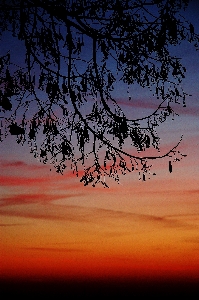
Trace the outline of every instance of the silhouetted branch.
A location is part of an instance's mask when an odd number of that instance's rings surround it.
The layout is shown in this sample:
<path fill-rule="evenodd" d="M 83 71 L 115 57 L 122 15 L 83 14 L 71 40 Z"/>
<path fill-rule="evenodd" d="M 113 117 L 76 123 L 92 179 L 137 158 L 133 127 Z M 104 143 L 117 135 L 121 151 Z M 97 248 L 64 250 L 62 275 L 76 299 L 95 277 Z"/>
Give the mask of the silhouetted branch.
<path fill-rule="evenodd" d="M 186 1 L 116 1 L 67 1 L 63 0 L 58 3 L 52 0 L 41 1 L 21 0 L 13 0 L 12 4 L 5 1 L 0 6 L 0 34 L 8 31 L 25 46 L 25 51 L 21 51 L 20 55 L 24 56 L 24 63 L 19 66 L 11 60 L 15 59 L 11 50 L 0 58 L 0 136 L 1 140 L 9 134 L 16 135 L 18 144 L 28 141 L 32 153 L 44 163 L 50 161 L 61 174 L 69 167 L 78 175 L 80 170 L 85 170 L 81 180 L 86 185 L 90 183 L 94 186 L 99 182 L 107 188 L 106 178 L 110 177 L 119 183 L 119 174 L 137 171 L 144 182 L 150 175 L 152 166 L 148 163 L 158 159 L 169 158 L 169 173 L 174 169 L 172 163 L 185 157 L 177 149 L 183 137 L 170 149 L 162 154 L 157 128 L 170 118 L 178 115 L 174 108 L 175 102 L 186 106 L 186 94 L 181 85 L 186 71 L 179 58 L 171 53 L 170 46 L 180 45 L 182 41 L 193 42 L 197 50 L 199 37 L 195 32 L 193 25 L 179 13 L 182 8 L 186 8 Z M 120 105 L 114 89 L 118 83 L 125 92 L 124 97 L 131 101 L 131 89 L 135 85 L 147 89 L 159 102 L 156 109 L 146 116 L 133 118 L 128 118 Z M 155 149 L 149 154 L 148 149 Z"/>

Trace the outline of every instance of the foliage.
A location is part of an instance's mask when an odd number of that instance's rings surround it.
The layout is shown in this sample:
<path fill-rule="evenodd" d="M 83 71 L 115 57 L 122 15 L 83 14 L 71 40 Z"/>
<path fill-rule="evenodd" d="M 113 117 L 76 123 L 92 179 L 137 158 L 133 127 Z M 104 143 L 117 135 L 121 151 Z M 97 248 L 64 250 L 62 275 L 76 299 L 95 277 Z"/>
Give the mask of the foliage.
<path fill-rule="evenodd" d="M 151 161 L 162 158 L 169 158 L 169 171 L 172 172 L 172 161 L 179 160 L 184 156 L 177 150 L 180 140 L 166 153 L 162 153 L 160 147 L 160 139 L 156 128 L 175 115 L 173 104 L 178 103 L 186 107 L 186 92 L 180 87 L 186 71 L 181 63 L 181 59 L 172 54 L 171 49 L 185 41 L 192 42 L 197 49 L 199 40 L 191 23 L 185 20 L 182 14 L 190 1 L 174 0 L 161 1 L 155 0 L 107 0 L 103 1 L 89 0 L 36 1 L 26 0 L 1 1 L 0 10 L 0 35 L 6 34 L 22 46 L 19 55 L 24 56 L 24 60 L 20 65 L 15 62 L 17 54 L 13 55 L 11 51 L 0 57 L 0 78 L 1 140 L 9 134 L 16 135 L 18 144 L 28 141 L 32 154 L 45 163 L 49 161 L 54 164 L 57 171 L 61 173 L 69 167 L 78 175 L 83 167 L 84 173 L 80 180 L 86 185 L 90 183 L 94 186 L 100 182 L 107 187 L 105 178 L 110 177 L 119 182 L 119 173 L 125 174 L 137 170 L 143 180 L 150 176 Z M 135 86 L 140 86 L 146 89 L 159 100 L 159 105 L 153 113 L 145 117 L 137 119 L 129 119 L 118 103 L 115 91 L 117 84 L 125 88 L 130 102 L 132 97 L 129 91 Z M 147 151 L 152 148 L 156 151 L 154 155 L 147 155 Z"/>

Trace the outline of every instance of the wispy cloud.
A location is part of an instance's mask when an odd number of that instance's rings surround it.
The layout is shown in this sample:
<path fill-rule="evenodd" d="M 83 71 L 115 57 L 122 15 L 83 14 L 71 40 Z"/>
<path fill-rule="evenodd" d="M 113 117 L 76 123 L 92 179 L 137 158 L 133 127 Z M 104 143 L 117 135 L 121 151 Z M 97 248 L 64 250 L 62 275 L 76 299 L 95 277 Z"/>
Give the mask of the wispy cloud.
<path fill-rule="evenodd" d="M 180 227 L 193 228 L 193 224 L 189 224 L 188 220 L 184 220 L 184 215 L 168 215 L 162 216 L 143 214 L 128 212 L 105 209 L 97 208 L 94 214 L 96 219 L 100 216 L 104 218 L 105 216 L 109 219 L 127 219 L 128 221 L 133 220 L 131 221 L 136 220 L 140 222 L 150 222 L 154 224 L 161 225 L 165 227 L 173 227 L 177 228 Z M 191 215 L 187 213 L 187 215 L 191 220 Z M 196 215 L 199 217 L 199 214 Z"/>
<path fill-rule="evenodd" d="M 130 100 L 124 99 L 118 99 L 117 102 L 118 105 L 125 106 L 133 108 L 137 108 L 152 109 L 156 110 L 158 107 L 158 103 L 159 102 L 155 103 L 155 99 L 152 98 L 147 100 L 141 99 L 133 99 L 129 101 Z"/>
<path fill-rule="evenodd" d="M 64 180 L 66 180 L 65 185 L 67 182 L 67 180 L 72 179 L 76 179 L 76 176 L 71 172 L 67 172 L 62 175 L 58 174 L 55 172 L 51 174 L 51 173 L 39 174 L 35 173 L 34 176 L 26 176 L 26 174 L 24 171 L 23 174 L 25 173 L 25 176 L 18 176 L 13 174 L 12 176 L 8 175 L 0 175 L 0 186 L 27 186 L 40 185 L 45 183 L 49 185 L 47 186 L 50 186 L 50 182 L 58 183 L 58 178 L 60 182 Z"/>
<path fill-rule="evenodd" d="M 26 223 L 10 223 L 12 224 L 6 223 L 0 223 L 0 227 L 7 227 L 20 226 L 25 226 L 28 224 Z"/>
<path fill-rule="evenodd" d="M 89 210 L 87 208 L 83 208 L 76 206 L 69 206 L 64 207 L 64 206 L 53 205 L 43 206 L 40 204 L 34 204 L 34 206 L 19 208 L 21 209 L 11 209 L 13 210 L 0 209 L 0 215 L 4 216 L 15 217 L 19 217 L 36 220 L 56 221 L 60 221 L 72 223 L 79 223 L 83 224 L 90 223 L 96 223 L 94 219 L 92 219 L 96 216 L 91 215 Z"/>
<path fill-rule="evenodd" d="M 183 239 L 183 241 L 184 241 L 188 243 L 199 244 L 199 237 L 191 237 Z"/>
<path fill-rule="evenodd" d="M 34 178 L 29 177 L 25 177 L 7 176 L 0 176 L 0 186 L 29 186 L 39 184 L 41 185 L 42 183 L 49 182 L 49 178 L 38 177 Z"/>
<path fill-rule="evenodd" d="M 38 203 L 43 203 L 50 202 L 56 200 L 65 199 L 73 197 L 79 197 L 83 195 L 81 194 L 66 194 L 58 195 L 60 194 L 55 195 L 47 194 L 43 194 L 37 193 L 39 194 L 24 194 L 14 195 L 9 197 L 5 197 L 0 199 L 2 202 L 0 203 L 0 207 L 14 205 L 20 205 Z"/>
<path fill-rule="evenodd" d="M 187 116 L 191 116 L 195 117 L 193 116 L 198 116 L 199 114 L 199 106 L 189 106 L 185 108 L 184 109 L 181 105 L 178 109 L 178 113 L 180 114 L 189 115 Z"/>
<path fill-rule="evenodd" d="M 168 215 L 162 216 L 136 213 L 117 210 L 91 207 L 87 207 L 75 205 L 62 205 L 52 204 L 48 203 L 48 207 L 39 203 L 29 206 L 22 206 L 21 208 L 17 207 L 9 210 L 4 208 L 0 209 L 0 215 L 15 217 L 13 216 L 34 219 L 52 220 L 56 220 L 83 223 L 100 224 L 106 225 L 107 229 L 115 224 L 119 224 L 123 221 L 125 225 L 137 222 L 145 224 L 150 223 L 151 225 L 172 228 L 177 228 L 192 229 L 197 227 L 197 223 L 195 226 L 191 221 L 192 217 L 190 214 L 187 214 L 187 218 L 184 218 L 184 215 Z M 48 201 L 51 199 L 47 197 Z M 199 217 L 199 213 L 197 216 Z"/>
<path fill-rule="evenodd" d="M 31 164 L 26 162 L 22 160 L 12 160 L 4 159 L 2 156 L 0 159 L 0 167 L 6 169 L 8 168 L 11 169 L 15 170 L 16 168 L 21 170 L 22 169 L 26 171 L 33 171 L 42 169 L 46 169 L 50 167 L 41 163 L 36 163 L 36 161 L 35 159 L 35 163 L 31 163 Z"/>
<path fill-rule="evenodd" d="M 4 168 L 12 167 L 16 168 L 14 167 L 19 167 L 17 168 L 21 167 L 23 168 L 28 166 L 28 164 L 23 161 L 8 161 L 1 159 L 0 162 L 0 166 Z"/>
<path fill-rule="evenodd" d="M 199 189 L 192 189 L 194 190 L 189 190 L 185 191 L 185 193 L 191 195 L 191 194 L 194 195 L 192 194 L 197 195 L 198 194 L 199 196 Z"/>
<path fill-rule="evenodd" d="M 36 251 L 42 251 L 47 252 L 45 251 L 52 252 L 69 252 L 67 253 L 74 252 L 85 252 L 86 250 L 78 248 L 62 248 L 46 247 L 24 247 L 21 249 L 25 250 Z"/>
<path fill-rule="evenodd" d="M 132 108 L 151 110 L 152 112 L 156 110 L 158 108 L 159 104 L 159 102 L 154 98 L 150 98 L 148 99 L 133 99 L 130 101 L 124 99 L 120 99 L 116 102 L 122 107 L 128 107 L 134 109 Z M 187 107 L 183 107 L 182 105 L 178 105 L 176 108 L 176 112 L 181 115 L 181 114 L 185 115 L 194 116 L 198 116 L 199 114 L 199 106 L 197 105 L 187 105 Z M 171 106 L 173 106 L 172 104 L 171 102 Z"/>

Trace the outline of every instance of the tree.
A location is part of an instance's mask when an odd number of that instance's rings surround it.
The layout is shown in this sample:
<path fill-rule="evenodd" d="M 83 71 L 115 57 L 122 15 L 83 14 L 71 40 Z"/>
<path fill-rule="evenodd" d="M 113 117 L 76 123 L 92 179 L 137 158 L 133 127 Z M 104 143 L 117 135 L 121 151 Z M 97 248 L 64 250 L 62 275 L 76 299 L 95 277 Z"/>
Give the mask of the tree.
<path fill-rule="evenodd" d="M 11 51 L 0 57 L 0 72 L 1 140 L 9 134 L 16 135 L 17 142 L 23 144 L 27 141 L 33 154 L 44 163 L 50 161 L 61 174 L 65 169 L 71 168 L 85 185 L 90 183 L 94 186 L 100 182 L 107 187 L 104 177 L 111 177 L 118 181 L 120 173 L 124 174 L 138 170 L 140 179 L 145 180 L 150 176 L 151 162 L 157 159 L 167 158 L 169 162 L 169 171 L 172 172 L 172 163 L 184 156 L 177 148 L 181 139 L 166 153 L 162 153 L 157 128 L 175 114 L 173 103 L 178 103 L 186 107 L 186 93 L 181 87 L 181 82 L 185 77 L 186 70 L 181 63 L 181 59 L 172 54 L 173 48 L 185 41 L 191 42 L 198 48 L 199 37 L 194 31 L 194 26 L 181 15 L 190 1 L 182 0 L 107 0 L 103 1 L 97 0 L 64 0 L 60 1 L 46 0 L 11 0 L 0 2 L 0 22 L 1 36 L 6 32 L 23 47 L 20 54 L 24 56 L 24 62 L 19 65 Z M 131 91 L 136 85 L 146 89 L 159 100 L 156 111 L 146 117 L 130 119 L 120 106 L 114 93 L 119 82 L 131 102 Z M 147 155 L 150 148 L 154 148 L 154 155 Z"/>

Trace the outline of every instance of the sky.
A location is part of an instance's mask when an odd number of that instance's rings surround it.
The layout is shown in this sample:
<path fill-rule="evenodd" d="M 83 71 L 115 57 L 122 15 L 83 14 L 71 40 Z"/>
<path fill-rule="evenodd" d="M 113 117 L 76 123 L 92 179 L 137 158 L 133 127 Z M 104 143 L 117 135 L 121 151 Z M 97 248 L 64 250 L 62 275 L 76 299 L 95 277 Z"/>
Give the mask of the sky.
<path fill-rule="evenodd" d="M 17 282 L 101 282 L 132 282 L 136 283 L 149 282 L 193 282 L 198 283 L 199 279 L 199 121 L 199 94 L 198 81 L 199 53 L 191 50 L 181 49 L 187 70 L 185 85 L 193 96 L 188 98 L 186 108 L 181 109 L 179 117 L 163 126 L 162 131 L 168 142 L 165 146 L 165 150 L 183 134 L 183 138 L 178 149 L 188 156 L 174 165 L 172 174 L 168 172 L 168 162 L 162 160 L 154 162 L 155 176 L 145 182 L 139 180 L 138 175 L 131 173 L 121 177 L 120 184 L 110 181 L 110 188 L 84 186 L 70 170 L 61 175 L 56 173 L 49 165 L 45 165 L 33 158 L 29 151 L 28 147 L 19 145 L 15 142 L 14 137 L 9 136 L 0 146 L 0 281 Z M 154 104 L 146 94 L 143 101 L 134 100 L 140 111 L 144 114 Z M 199 6 L 194 1 L 187 12 L 197 27 Z M 137 100 L 143 96 L 138 94 Z"/>

